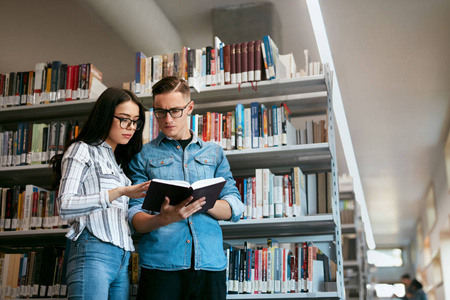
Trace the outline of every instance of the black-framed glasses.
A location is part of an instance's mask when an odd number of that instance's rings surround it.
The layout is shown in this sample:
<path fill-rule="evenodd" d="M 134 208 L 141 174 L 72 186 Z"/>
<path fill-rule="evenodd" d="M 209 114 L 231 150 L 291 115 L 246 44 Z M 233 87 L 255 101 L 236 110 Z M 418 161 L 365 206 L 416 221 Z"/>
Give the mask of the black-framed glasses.
<path fill-rule="evenodd" d="M 164 109 L 158 109 L 160 108 L 153 109 L 154 114 L 156 118 L 165 118 L 168 112 L 172 118 L 178 118 L 182 117 L 183 113 L 184 109 L 185 110 L 192 100 L 187 103 L 187 105 L 183 108 L 173 108 L 168 110 Z"/>
<path fill-rule="evenodd" d="M 132 125 L 134 125 L 136 130 L 138 130 L 142 127 L 143 123 L 143 121 L 141 120 L 135 120 L 137 121 L 132 120 L 129 118 L 121 118 L 116 116 L 112 116 L 115 118 L 119 120 L 120 122 L 120 127 L 123 129 L 127 129 Z"/>

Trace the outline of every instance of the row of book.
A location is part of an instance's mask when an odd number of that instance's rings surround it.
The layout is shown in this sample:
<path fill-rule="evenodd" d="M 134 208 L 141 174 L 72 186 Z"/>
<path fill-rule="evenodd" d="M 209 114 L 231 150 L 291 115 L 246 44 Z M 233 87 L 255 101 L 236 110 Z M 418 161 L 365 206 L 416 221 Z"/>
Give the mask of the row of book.
<path fill-rule="evenodd" d="M 37 63 L 34 70 L 22 72 L 12 72 L 5 74 L 0 74 L 0 107 L 6 107 L 56 102 L 90 98 L 94 97 L 91 92 L 93 89 L 95 96 L 100 94 L 98 89 L 105 90 L 102 83 L 103 74 L 91 63 L 87 63 L 76 65 L 71 65 L 65 64 L 60 61 L 54 61 L 46 63 Z"/>
<path fill-rule="evenodd" d="M 65 262 L 65 249 L 60 247 L 51 246 L 47 246 L 36 250 L 24 253 L 4 253 L 0 252 L 0 298 L 5 299 L 55 297 L 53 298 L 66 297 L 67 291 L 65 277 L 66 269 Z"/>
<path fill-rule="evenodd" d="M 59 216 L 58 203 L 57 199 L 58 195 L 57 191 L 52 191 L 33 185 L 27 185 L 25 186 L 15 186 L 12 188 L 0 188 L 0 231 L 32 230 L 37 229 L 46 229 L 67 228 L 67 221 L 63 221 Z"/>
<path fill-rule="evenodd" d="M 18 123 L 17 130 L 8 130 L 0 133 L 0 161 L 2 167 L 23 165 L 46 164 L 56 154 L 62 153 L 67 142 L 77 136 L 81 126 L 79 121 L 74 120 L 68 121 L 53 121 L 48 124 L 44 123 L 22 122 Z"/>
<path fill-rule="evenodd" d="M 241 104 L 237 105 L 234 111 L 224 113 L 212 112 L 207 112 L 203 115 L 199 114 L 193 114 L 188 117 L 188 123 L 189 127 L 201 140 L 214 142 L 220 145 L 226 150 L 274 147 L 288 145 L 315 143 L 327 142 L 328 138 L 326 124 L 325 120 L 316 121 L 310 120 L 305 122 L 306 126 L 302 129 L 296 130 L 291 123 L 291 113 L 289 107 L 284 103 L 267 107 L 263 103 L 252 102 L 249 107 L 245 107 Z M 143 138 L 145 143 L 157 137 L 159 130 L 156 118 L 153 114 L 153 108 L 146 112 L 146 122 L 144 126 Z"/>
<path fill-rule="evenodd" d="M 257 245 L 245 241 L 243 246 L 229 246 L 224 250 L 228 260 L 227 273 L 227 282 L 228 294 L 260 294 L 293 293 L 307 292 L 311 293 L 316 292 L 335 291 L 335 286 L 332 282 L 335 280 L 336 268 L 335 264 L 330 262 L 329 258 L 310 242 L 297 243 L 291 244 L 280 244 L 274 239 L 269 238 L 266 245 Z"/>
<path fill-rule="evenodd" d="M 40 247 L 24 253 L 6 253 L 0 252 L 0 299 L 37 298 L 67 298 L 66 272 L 68 251 L 62 247 L 54 246 L 46 246 Z M 139 273 L 138 252 L 131 252 L 129 267 L 128 271 L 130 276 L 130 295 L 137 296 Z"/>
<path fill-rule="evenodd" d="M 305 50 L 305 68 L 297 72 L 297 66 L 292 53 L 284 55 L 279 54 L 278 47 L 269 35 L 265 35 L 262 39 L 227 45 L 221 41 L 219 37 L 214 37 L 214 46 L 206 46 L 199 49 L 192 49 L 184 46 L 180 51 L 148 57 L 142 52 L 137 52 L 135 58 L 135 80 L 131 83 L 124 83 L 125 88 L 130 88 L 137 94 L 145 93 L 150 94 L 152 85 L 161 79 L 168 76 L 175 76 L 186 79 L 190 86 L 197 88 L 201 87 L 231 84 L 239 84 L 247 82 L 257 82 L 262 80 L 279 79 L 321 74 L 322 68 L 320 62 L 311 62 L 307 50 Z"/>
<path fill-rule="evenodd" d="M 245 210 L 242 216 L 243 219 L 277 218 L 306 216 L 332 212 L 332 192 L 331 173 L 314 173 L 305 175 L 299 167 L 293 167 L 290 174 L 278 175 L 273 174 L 269 169 L 255 169 L 255 177 L 239 178 L 234 179 L 242 200 L 245 206 Z"/>

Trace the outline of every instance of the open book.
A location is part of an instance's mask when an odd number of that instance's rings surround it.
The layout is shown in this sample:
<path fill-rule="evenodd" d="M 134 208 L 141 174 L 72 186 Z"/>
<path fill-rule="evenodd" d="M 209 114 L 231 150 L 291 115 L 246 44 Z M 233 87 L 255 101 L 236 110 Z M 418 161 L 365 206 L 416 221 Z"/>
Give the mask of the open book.
<path fill-rule="evenodd" d="M 143 209 L 159 212 L 166 195 L 170 200 L 170 205 L 176 205 L 183 201 L 190 196 L 193 196 L 193 201 L 202 197 L 206 197 L 206 202 L 200 211 L 206 211 L 213 207 L 221 192 L 226 182 L 223 177 L 214 178 L 201 180 L 194 182 L 191 186 L 187 181 L 170 180 L 152 179 L 142 206 Z"/>

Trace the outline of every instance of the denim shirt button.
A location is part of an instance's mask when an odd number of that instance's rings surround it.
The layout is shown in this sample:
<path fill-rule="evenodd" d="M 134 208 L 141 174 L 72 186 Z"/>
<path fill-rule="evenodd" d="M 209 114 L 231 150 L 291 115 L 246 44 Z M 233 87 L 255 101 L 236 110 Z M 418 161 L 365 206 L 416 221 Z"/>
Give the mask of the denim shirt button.
<path fill-rule="evenodd" d="M 186 163 L 185 165 L 186 169 L 188 166 Z"/>
<path fill-rule="evenodd" d="M 190 242 L 190 240 L 185 241 L 189 244 Z"/>
<path fill-rule="evenodd" d="M 177 146 L 177 149 L 180 149 L 180 146 Z"/>

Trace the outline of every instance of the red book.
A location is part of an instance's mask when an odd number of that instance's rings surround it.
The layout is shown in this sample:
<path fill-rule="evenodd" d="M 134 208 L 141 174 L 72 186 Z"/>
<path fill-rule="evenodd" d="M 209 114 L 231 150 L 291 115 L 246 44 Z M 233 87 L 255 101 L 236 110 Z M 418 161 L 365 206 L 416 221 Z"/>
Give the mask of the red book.
<path fill-rule="evenodd" d="M 248 44 L 249 43 L 245 42 L 241 44 L 241 75 L 242 83 L 248 82 Z"/>
<path fill-rule="evenodd" d="M 78 89 L 79 75 L 79 65 L 74 65 L 72 72 L 73 72 L 72 77 L 73 82 L 72 83 L 72 99 L 74 100 L 79 99 Z"/>
<path fill-rule="evenodd" d="M 224 63 L 225 82 L 225 84 L 231 84 L 231 63 L 230 59 L 231 53 L 230 45 L 225 45 L 223 49 L 224 57 L 223 59 Z"/>
<path fill-rule="evenodd" d="M 221 139 L 220 140 L 221 124 L 222 119 L 220 114 L 216 112 L 217 113 L 214 113 L 214 136 L 215 140 L 214 141 L 220 145 Z"/>
<path fill-rule="evenodd" d="M 236 57 L 235 61 L 236 65 L 236 83 L 242 83 L 241 65 L 241 48 L 242 44 L 240 43 L 238 44 L 236 44 Z"/>
<path fill-rule="evenodd" d="M 248 81 L 250 82 L 254 81 L 254 56 L 255 58 L 254 51 L 254 47 L 255 43 L 254 41 L 250 41 L 249 43 L 248 41 L 248 71 Z"/>
<path fill-rule="evenodd" d="M 253 219 L 257 219 L 257 212 L 256 195 L 256 177 L 252 177 L 252 200 L 251 198 L 252 204 L 252 214 L 251 218 Z"/>
<path fill-rule="evenodd" d="M 209 126 L 208 123 L 208 117 L 206 113 L 205 115 L 203 115 L 202 132 L 202 139 L 203 141 L 207 141 L 207 131 Z"/>
<path fill-rule="evenodd" d="M 211 86 L 215 86 L 217 85 L 216 70 L 216 59 L 215 48 L 211 49 Z"/>
<path fill-rule="evenodd" d="M 238 188 L 239 193 L 241 196 L 241 200 L 245 199 L 244 198 L 244 180 L 246 179 L 242 178 L 237 178 L 235 179 L 237 190 Z"/>
<path fill-rule="evenodd" d="M 69 65 L 68 67 L 67 65 L 67 72 L 66 87 L 66 91 L 65 100 L 67 101 L 72 100 L 73 84 L 73 76 L 74 78 L 73 70 L 75 66 L 73 66 Z"/>

